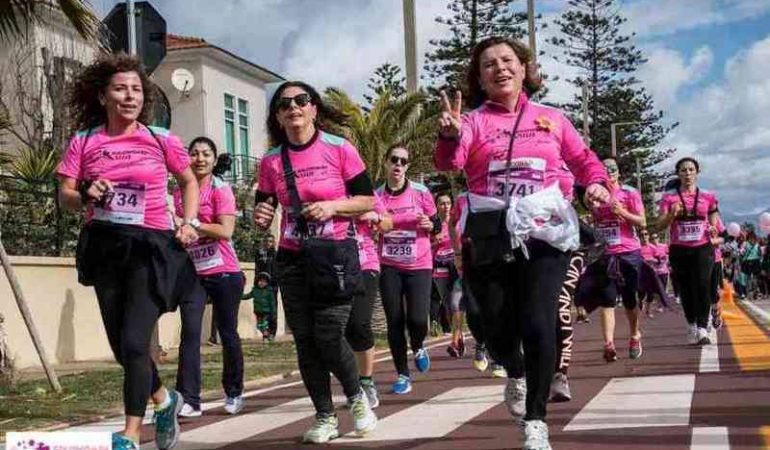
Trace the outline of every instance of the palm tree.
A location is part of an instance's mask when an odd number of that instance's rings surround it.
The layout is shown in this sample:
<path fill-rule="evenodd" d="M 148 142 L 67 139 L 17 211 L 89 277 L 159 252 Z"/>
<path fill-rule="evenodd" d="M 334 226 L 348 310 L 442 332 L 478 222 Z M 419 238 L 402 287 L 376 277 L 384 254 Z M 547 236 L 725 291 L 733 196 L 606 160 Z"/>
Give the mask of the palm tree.
<path fill-rule="evenodd" d="M 398 98 L 393 98 L 390 91 L 385 90 L 375 99 L 371 108 L 367 111 L 340 89 L 330 88 L 325 91 L 325 101 L 348 117 L 346 123 L 337 126 L 336 133 L 343 134 L 359 151 L 374 182 L 383 181 L 383 162 L 388 149 L 395 145 L 401 145 L 409 149 L 411 154 L 410 170 L 414 174 L 433 171 L 432 154 L 436 136 L 436 120 L 438 109 L 435 103 L 430 103 L 426 94 L 421 92 L 403 95 Z"/>
<path fill-rule="evenodd" d="M 95 41 L 99 35 L 100 21 L 94 13 L 88 0 L 0 0 L 0 39 L 8 41 L 15 37 L 24 36 L 27 26 L 35 22 L 43 21 L 46 13 L 53 13 L 52 9 L 59 9 L 82 38 L 90 42 Z"/>

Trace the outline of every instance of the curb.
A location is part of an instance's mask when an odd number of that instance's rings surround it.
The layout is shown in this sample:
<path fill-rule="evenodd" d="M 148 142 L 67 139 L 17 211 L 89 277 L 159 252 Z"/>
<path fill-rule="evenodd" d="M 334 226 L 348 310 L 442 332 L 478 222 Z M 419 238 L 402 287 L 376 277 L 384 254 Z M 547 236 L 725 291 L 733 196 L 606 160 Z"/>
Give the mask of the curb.
<path fill-rule="evenodd" d="M 766 332 L 770 334 L 770 314 L 761 308 L 746 300 L 739 300 L 741 299 L 735 301 L 745 313 L 761 328 Z"/>

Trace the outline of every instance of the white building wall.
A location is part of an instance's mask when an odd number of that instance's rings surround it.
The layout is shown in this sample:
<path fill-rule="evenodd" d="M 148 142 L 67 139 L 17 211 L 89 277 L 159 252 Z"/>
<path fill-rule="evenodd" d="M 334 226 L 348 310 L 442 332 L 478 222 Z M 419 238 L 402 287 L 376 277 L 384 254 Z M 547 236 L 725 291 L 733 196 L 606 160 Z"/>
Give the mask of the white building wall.
<path fill-rule="evenodd" d="M 205 91 L 203 87 L 203 74 L 201 58 L 195 55 L 180 55 L 170 52 L 152 75 L 152 79 L 164 92 L 168 98 L 172 113 L 171 124 L 171 131 L 180 138 L 186 146 L 194 138 L 201 135 L 208 135 L 205 125 L 206 119 L 204 115 Z M 194 86 L 184 94 L 173 86 L 171 82 L 171 74 L 178 68 L 188 69 L 194 76 Z"/>

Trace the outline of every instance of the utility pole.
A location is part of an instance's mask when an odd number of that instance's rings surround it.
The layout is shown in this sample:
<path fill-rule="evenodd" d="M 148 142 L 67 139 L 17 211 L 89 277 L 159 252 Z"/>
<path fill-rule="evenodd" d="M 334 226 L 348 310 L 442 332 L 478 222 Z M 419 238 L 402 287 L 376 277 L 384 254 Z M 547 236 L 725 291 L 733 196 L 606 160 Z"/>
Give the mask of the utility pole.
<path fill-rule="evenodd" d="M 527 0 L 528 32 L 529 30 L 529 45 L 532 55 L 532 60 L 533 68 L 539 72 L 537 65 L 537 51 L 536 46 L 535 23 L 535 17 L 534 0 Z"/>
<path fill-rule="evenodd" d="M 135 7 L 134 0 L 127 0 L 127 20 L 128 42 L 129 55 L 134 57 L 137 53 L 137 46 L 136 23 L 136 11 Z"/>
<path fill-rule="evenodd" d="M 584 141 L 587 146 L 590 146 L 590 139 L 589 116 L 589 103 L 588 99 L 589 95 L 589 87 L 587 79 L 582 85 L 582 100 L 583 122 L 583 135 Z"/>
<path fill-rule="evenodd" d="M 417 69 L 416 30 L 415 0 L 403 0 L 404 34 L 405 43 L 406 73 L 406 82 L 407 92 L 412 93 L 417 92 L 417 82 L 418 78 Z"/>

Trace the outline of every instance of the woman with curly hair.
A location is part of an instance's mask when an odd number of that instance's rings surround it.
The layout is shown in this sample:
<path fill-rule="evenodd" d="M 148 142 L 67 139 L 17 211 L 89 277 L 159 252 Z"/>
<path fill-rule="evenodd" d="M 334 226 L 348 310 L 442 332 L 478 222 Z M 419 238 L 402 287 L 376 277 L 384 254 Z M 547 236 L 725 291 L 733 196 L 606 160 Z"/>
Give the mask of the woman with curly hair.
<path fill-rule="evenodd" d="M 158 449 L 170 449 L 176 444 L 180 431 L 176 417 L 183 404 L 180 394 L 163 386 L 149 352 L 151 335 L 161 314 L 171 311 L 197 287 L 196 271 L 182 245 L 197 241 L 198 235 L 192 224 L 198 213 L 198 185 L 190 166 L 190 158 L 180 140 L 164 129 L 148 126 L 155 92 L 138 60 L 123 54 L 115 55 L 103 54 L 77 77 L 72 90 L 69 105 L 79 131 L 72 138 L 57 169 L 60 182 L 59 201 L 69 209 L 77 211 L 85 207 L 85 224 L 80 234 L 77 253 L 78 276 L 81 283 L 95 288 L 103 322 L 112 351 L 124 370 L 123 398 L 126 417 L 124 431 L 113 435 L 113 450 L 138 449 L 147 401 L 150 397 L 155 405 L 155 432 Z M 166 209 L 167 178 L 170 171 L 181 187 L 183 220 L 176 229 Z"/>

